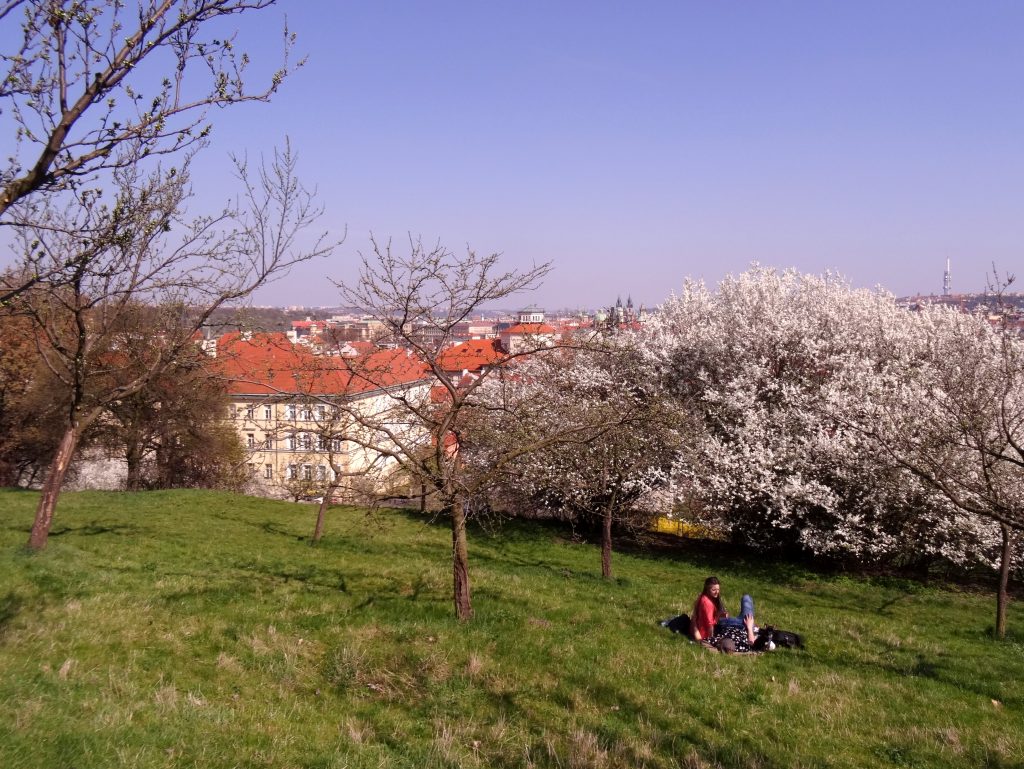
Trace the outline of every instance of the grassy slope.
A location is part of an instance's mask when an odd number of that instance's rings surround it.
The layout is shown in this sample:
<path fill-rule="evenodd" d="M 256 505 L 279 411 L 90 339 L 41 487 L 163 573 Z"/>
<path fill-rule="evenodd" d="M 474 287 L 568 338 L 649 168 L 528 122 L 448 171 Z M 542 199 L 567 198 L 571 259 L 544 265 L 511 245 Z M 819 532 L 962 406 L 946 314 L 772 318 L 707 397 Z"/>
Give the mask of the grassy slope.
<path fill-rule="evenodd" d="M 448 532 L 400 513 L 369 519 L 360 511 L 336 509 L 321 548 L 307 546 L 315 508 L 197 491 L 138 494 L 80 493 L 63 496 L 48 550 L 34 557 L 22 552 L 36 495 L 0 490 L 0 767 L 485 767 L 872 767 L 1024 767 L 1024 611 L 1011 608 L 1011 641 L 995 643 L 984 636 L 992 611 L 991 597 L 840 579 L 758 565 L 654 556 L 616 556 L 617 582 L 597 579 L 599 553 L 592 547 L 563 541 L 553 530 L 516 526 L 470 538 L 476 621 L 461 627 L 451 619 Z M 686 608 L 707 572 L 720 575 L 732 602 L 746 589 L 757 597 L 762 620 L 807 633 L 810 649 L 748 658 L 709 654 L 654 625 L 656 619 Z"/>

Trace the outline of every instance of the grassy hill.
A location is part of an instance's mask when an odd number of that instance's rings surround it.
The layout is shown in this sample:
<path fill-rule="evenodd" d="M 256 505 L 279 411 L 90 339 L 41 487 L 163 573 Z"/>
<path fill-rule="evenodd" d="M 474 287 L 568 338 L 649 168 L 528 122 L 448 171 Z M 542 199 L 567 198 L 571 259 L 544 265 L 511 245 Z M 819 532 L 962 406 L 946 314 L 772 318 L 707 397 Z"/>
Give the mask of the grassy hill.
<path fill-rule="evenodd" d="M 712 556 L 616 555 L 617 582 L 599 579 L 599 552 L 551 528 L 517 525 L 470 535 L 475 621 L 462 627 L 452 619 L 448 530 L 403 513 L 334 509 L 321 547 L 308 546 L 315 507 L 203 492 L 83 493 L 63 496 L 48 549 L 38 556 L 22 551 L 37 496 L 26 492 L 0 491 L 0 767 L 80 767 L 1023 767 L 1024 755 L 1024 610 L 1011 607 L 1009 641 L 990 641 L 992 596 L 923 588 L 914 584 L 823 577 L 802 570 Z M 760 620 L 806 634 L 808 650 L 751 657 L 714 655 L 659 628 L 655 620 L 688 608 L 707 573 L 718 574 L 730 605 L 746 590 L 758 600 Z"/>

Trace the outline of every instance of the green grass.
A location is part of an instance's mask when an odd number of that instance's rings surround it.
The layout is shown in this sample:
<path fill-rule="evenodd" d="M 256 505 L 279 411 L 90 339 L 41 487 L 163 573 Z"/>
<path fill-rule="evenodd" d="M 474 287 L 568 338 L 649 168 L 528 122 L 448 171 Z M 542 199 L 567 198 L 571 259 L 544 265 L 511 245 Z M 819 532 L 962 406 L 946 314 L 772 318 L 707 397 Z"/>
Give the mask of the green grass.
<path fill-rule="evenodd" d="M 23 550 L 37 496 L 28 492 L 0 491 L 0 767 L 339 767 L 1023 767 L 1024 763 L 1024 611 L 1011 607 L 1009 641 L 990 640 L 993 597 L 895 582 L 823 577 L 801 569 L 707 555 L 616 554 L 614 583 L 600 580 L 597 549 L 569 541 L 553 528 L 519 525 L 470 535 L 475 621 L 463 626 L 452 619 L 448 531 L 405 514 L 332 509 L 325 539 L 317 549 L 308 545 L 315 507 L 201 492 L 85 493 L 62 496 L 49 547 L 35 556 Z M 808 650 L 749 657 L 710 654 L 656 626 L 656 620 L 687 608 L 708 572 L 721 577 L 731 603 L 745 590 L 756 595 L 761 620 L 806 634 Z"/>

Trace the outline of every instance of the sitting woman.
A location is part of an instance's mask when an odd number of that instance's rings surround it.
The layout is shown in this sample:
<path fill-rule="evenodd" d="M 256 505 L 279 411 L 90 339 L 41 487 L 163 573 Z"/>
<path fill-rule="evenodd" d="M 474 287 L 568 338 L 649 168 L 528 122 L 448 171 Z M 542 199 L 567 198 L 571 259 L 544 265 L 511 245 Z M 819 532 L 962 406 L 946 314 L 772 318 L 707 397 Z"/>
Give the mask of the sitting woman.
<path fill-rule="evenodd" d="M 741 601 L 740 618 L 729 617 L 722 600 L 720 582 L 715 576 L 706 578 L 703 590 L 695 602 L 691 624 L 691 633 L 694 640 L 705 643 L 725 652 L 744 652 L 752 650 L 757 638 L 757 631 L 755 627 L 753 599 L 748 595 L 744 595 Z"/>

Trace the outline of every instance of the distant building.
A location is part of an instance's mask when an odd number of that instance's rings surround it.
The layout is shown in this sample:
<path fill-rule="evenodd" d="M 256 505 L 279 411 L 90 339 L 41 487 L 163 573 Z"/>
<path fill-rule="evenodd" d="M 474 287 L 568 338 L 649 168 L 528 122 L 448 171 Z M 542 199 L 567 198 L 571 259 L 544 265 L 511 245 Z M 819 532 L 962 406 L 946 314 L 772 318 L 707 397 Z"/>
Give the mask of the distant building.
<path fill-rule="evenodd" d="M 490 320 L 467 320 L 455 324 L 452 330 L 453 337 L 458 341 L 465 341 L 491 339 L 496 337 L 495 322 Z"/>
<path fill-rule="evenodd" d="M 522 309 L 518 313 L 518 323 L 522 324 L 533 323 L 543 323 L 545 319 L 545 311 L 535 305 Z"/>
<path fill-rule="evenodd" d="M 498 336 L 504 349 L 511 355 L 519 354 L 525 350 L 553 344 L 558 340 L 557 330 L 551 325 L 545 322 L 545 314 L 543 309 L 535 306 L 531 306 L 519 311 L 517 323 L 498 332 Z"/>
<path fill-rule="evenodd" d="M 472 381 L 501 363 L 507 356 L 506 350 L 499 339 L 469 340 L 442 352 L 437 359 L 438 364 L 453 383 L 457 385 Z"/>
<path fill-rule="evenodd" d="M 228 382 L 229 416 L 247 450 L 253 490 L 269 496 L 297 496 L 324 488 L 328 481 L 337 479 L 331 464 L 354 477 L 374 471 L 365 481 L 382 488 L 402 481 L 395 476 L 396 465 L 361 447 L 361 443 L 380 443 L 379 435 L 367 442 L 363 430 L 349 414 L 380 414 L 392 405 L 394 391 L 404 391 L 408 397 L 426 397 L 430 387 L 423 364 L 404 350 L 365 349 L 364 342 L 352 350 L 354 357 L 316 356 L 306 347 L 292 342 L 285 334 L 232 334 L 223 335 L 216 344 L 216 361 Z"/>
<path fill-rule="evenodd" d="M 638 328 L 645 318 L 644 310 L 642 306 L 637 310 L 634 306 L 632 298 L 628 296 L 624 306 L 620 295 L 612 307 L 599 309 L 595 316 L 595 321 L 598 327 L 615 328 Z"/>

